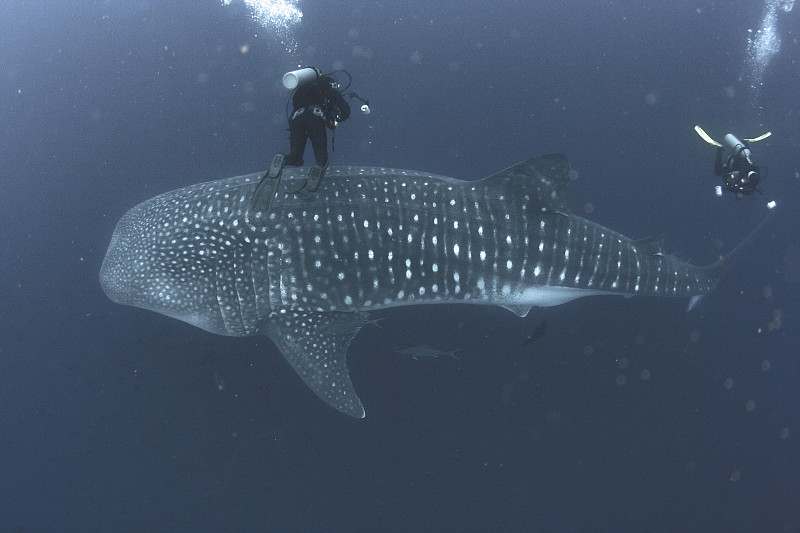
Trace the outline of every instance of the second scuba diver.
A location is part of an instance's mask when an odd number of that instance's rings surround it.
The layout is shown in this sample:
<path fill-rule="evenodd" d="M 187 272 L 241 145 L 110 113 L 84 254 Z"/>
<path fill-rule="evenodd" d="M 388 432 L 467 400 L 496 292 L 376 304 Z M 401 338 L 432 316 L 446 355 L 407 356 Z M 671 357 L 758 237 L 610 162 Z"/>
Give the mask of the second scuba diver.
<path fill-rule="evenodd" d="M 747 143 L 760 141 L 770 136 L 770 131 L 756 138 L 747 139 L 743 142 L 733 135 L 729 133 L 725 135 L 724 142 L 731 153 L 723 160 L 723 154 L 724 148 L 722 144 L 714 140 L 699 126 L 695 126 L 695 131 L 708 143 L 717 147 L 714 172 L 716 176 L 722 177 L 725 189 L 736 194 L 737 198 L 759 191 L 757 187 L 762 178 L 759 167 L 753 163 L 752 155 Z M 721 195 L 721 187 L 717 185 L 717 196 Z"/>

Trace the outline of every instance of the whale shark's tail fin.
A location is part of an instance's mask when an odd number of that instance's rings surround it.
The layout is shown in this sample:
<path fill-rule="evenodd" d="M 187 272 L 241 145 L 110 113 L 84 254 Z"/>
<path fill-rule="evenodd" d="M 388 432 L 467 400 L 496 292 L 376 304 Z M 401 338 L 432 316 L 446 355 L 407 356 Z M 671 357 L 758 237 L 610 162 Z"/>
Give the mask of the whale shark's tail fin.
<path fill-rule="evenodd" d="M 741 251 L 753 243 L 759 233 L 771 217 L 774 210 L 771 210 L 748 235 L 744 239 L 730 251 L 717 261 L 721 266 L 726 267 L 736 257 L 740 255 Z"/>
<path fill-rule="evenodd" d="M 770 218 L 774 210 L 771 210 L 747 236 L 729 252 L 713 263 L 703 268 L 710 272 L 710 277 L 715 278 L 718 283 L 723 273 L 742 252 L 752 244 Z M 687 312 L 695 308 L 702 299 L 704 295 L 696 295 L 691 298 L 687 308 Z"/>

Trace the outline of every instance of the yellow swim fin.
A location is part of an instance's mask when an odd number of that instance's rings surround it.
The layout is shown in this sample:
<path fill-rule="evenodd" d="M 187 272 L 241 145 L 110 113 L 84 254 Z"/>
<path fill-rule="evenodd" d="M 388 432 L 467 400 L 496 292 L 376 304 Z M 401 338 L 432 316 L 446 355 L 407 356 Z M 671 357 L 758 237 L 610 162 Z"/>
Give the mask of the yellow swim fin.
<path fill-rule="evenodd" d="M 718 147 L 722 147 L 722 145 L 716 141 L 714 141 L 699 125 L 695 125 L 694 129 L 703 140 L 712 145 Z"/>
<path fill-rule="evenodd" d="M 767 138 L 771 136 L 771 132 L 766 132 L 760 136 L 750 139 L 743 139 L 747 142 L 755 142 L 760 141 Z"/>

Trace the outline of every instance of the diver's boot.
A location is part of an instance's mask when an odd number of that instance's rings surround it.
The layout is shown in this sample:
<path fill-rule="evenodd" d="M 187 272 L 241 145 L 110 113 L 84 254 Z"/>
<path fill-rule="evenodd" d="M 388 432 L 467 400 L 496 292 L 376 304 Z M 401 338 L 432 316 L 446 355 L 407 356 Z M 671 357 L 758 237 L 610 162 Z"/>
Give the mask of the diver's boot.
<path fill-rule="evenodd" d="M 260 211 L 267 212 L 272 202 L 276 195 L 284 164 L 285 155 L 282 153 L 277 153 L 274 157 L 269 170 L 262 178 L 253 194 L 251 201 L 251 212 Z"/>
<path fill-rule="evenodd" d="M 294 194 L 297 198 L 307 202 L 310 202 L 316 199 L 319 186 L 324 174 L 325 169 L 319 165 L 315 165 L 311 167 L 307 180 L 301 188 L 294 192 Z"/>

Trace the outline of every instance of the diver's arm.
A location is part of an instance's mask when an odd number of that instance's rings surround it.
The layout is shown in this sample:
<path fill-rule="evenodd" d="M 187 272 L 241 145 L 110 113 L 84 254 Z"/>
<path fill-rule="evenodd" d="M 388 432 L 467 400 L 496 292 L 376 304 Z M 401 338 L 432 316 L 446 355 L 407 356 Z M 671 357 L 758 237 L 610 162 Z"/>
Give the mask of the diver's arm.
<path fill-rule="evenodd" d="M 722 147 L 718 147 L 716 151 L 715 168 L 714 172 L 716 176 L 722 176 L 726 173 L 722 163 L 723 149 Z"/>
<path fill-rule="evenodd" d="M 351 112 L 350 107 L 346 99 L 336 90 L 332 90 L 331 99 L 334 103 L 335 107 L 337 108 L 340 122 L 347 120 L 349 117 Z"/>

